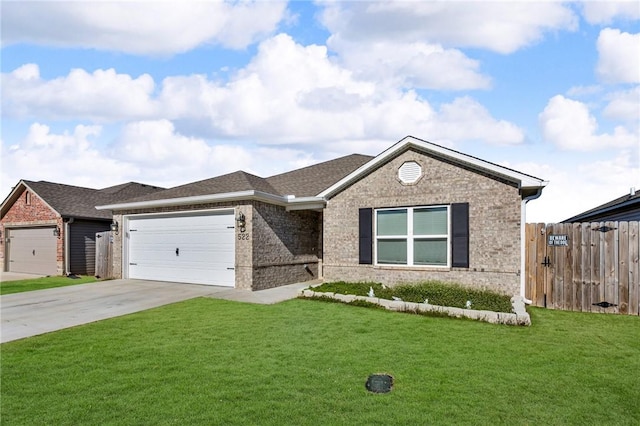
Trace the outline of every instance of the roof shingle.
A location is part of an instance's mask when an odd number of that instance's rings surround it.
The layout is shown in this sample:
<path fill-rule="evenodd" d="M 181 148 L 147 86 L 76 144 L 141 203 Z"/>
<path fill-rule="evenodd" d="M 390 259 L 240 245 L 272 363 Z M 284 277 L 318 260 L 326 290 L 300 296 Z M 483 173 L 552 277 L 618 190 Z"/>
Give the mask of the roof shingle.
<path fill-rule="evenodd" d="M 280 195 L 294 195 L 297 197 L 309 197 L 316 196 L 366 163 L 375 157 L 358 154 L 353 154 L 347 156 L 299 169 L 289 172 L 269 177 L 267 180 L 273 187 L 277 189 Z"/>
<path fill-rule="evenodd" d="M 23 180 L 22 182 L 32 190 L 63 217 L 106 219 L 111 219 L 111 212 L 94 209 L 96 205 L 118 202 L 133 197 L 158 191 L 163 188 L 132 182 L 103 189 L 95 189 L 42 181 L 31 181 Z"/>
<path fill-rule="evenodd" d="M 243 171 L 239 171 L 208 179 L 125 200 L 127 202 L 139 202 L 181 198 L 197 196 L 238 192 L 253 190 L 280 196 L 291 195 L 298 197 L 304 197 L 315 196 L 373 158 L 365 155 L 354 154 L 267 178 L 260 177 Z"/>

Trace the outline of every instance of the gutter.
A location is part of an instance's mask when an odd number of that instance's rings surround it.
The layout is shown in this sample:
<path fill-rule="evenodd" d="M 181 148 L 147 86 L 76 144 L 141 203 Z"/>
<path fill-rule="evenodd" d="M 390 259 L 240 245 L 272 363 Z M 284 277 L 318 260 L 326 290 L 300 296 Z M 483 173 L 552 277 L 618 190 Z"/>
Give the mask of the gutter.
<path fill-rule="evenodd" d="M 525 273 L 526 267 L 526 235 L 525 231 L 526 227 L 526 205 L 529 201 L 534 200 L 540 197 L 543 189 L 548 182 L 544 181 L 540 187 L 539 186 L 534 194 L 524 197 L 521 202 L 521 236 L 520 234 L 521 242 L 521 252 L 520 295 L 525 303 L 529 305 L 533 302 L 525 297 L 526 289 L 526 277 Z"/>
<path fill-rule="evenodd" d="M 276 195 L 254 190 L 224 193 L 156 200 L 143 201 L 96 206 L 96 210 L 122 210 L 189 205 L 252 200 L 264 202 L 285 207 L 289 210 L 322 209 L 326 204 L 326 200 L 321 197 L 303 197 L 297 198 L 293 195 L 285 196 Z"/>
<path fill-rule="evenodd" d="M 76 220 L 71 216 L 68 220 L 63 222 L 64 224 L 64 259 L 65 275 L 68 276 L 70 275 L 70 225 Z"/>

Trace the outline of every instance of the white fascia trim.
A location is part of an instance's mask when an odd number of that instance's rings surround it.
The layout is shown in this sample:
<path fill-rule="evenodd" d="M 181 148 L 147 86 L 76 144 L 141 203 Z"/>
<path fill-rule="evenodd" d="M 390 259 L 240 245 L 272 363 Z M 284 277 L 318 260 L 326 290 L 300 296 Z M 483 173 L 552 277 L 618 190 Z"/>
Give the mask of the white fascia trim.
<path fill-rule="evenodd" d="M 443 157 L 447 157 L 475 167 L 484 170 L 500 175 L 519 183 L 519 188 L 537 188 L 546 186 L 547 182 L 529 175 L 524 174 L 483 160 L 424 141 L 419 140 L 411 136 L 407 136 L 341 180 L 318 195 L 318 197 L 326 198 L 333 195 L 352 183 L 365 173 L 376 168 L 380 164 L 385 162 L 402 150 L 412 147 L 422 151 L 426 151 L 436 153 Z"/>
<path fill-rule="evenodd" d="M 296 206 L 295 210 L 314 208 L 321 203 L 321 209 L 325 204 L 324 199 L 313 197 L 294 198 L 292 197 L 284 197 L 254 190 L 243 191 L 176 198 L 135 202 L 96 206 L 96 210 L 123 210 L 147 208 L 175 206 L 201 204 L 223 202 L 247 200 L 255 200 L 286 207 L 291 206 Z"/>
<path fill-rule="evenodd" d="M 301 210 L 314 210 L 323 209 L 326 205 L 326 201 L 324 198 L 316 197 L 306 197 L 294 198 L 290 197 L 287 199 L 288 203 L 286 206 L 286 211 Z"/>

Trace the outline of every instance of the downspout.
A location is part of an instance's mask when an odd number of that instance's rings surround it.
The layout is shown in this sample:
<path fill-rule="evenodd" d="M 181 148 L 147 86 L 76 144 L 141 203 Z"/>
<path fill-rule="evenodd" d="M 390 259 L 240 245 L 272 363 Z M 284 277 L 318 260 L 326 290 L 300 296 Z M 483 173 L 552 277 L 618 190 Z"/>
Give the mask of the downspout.
<path fill-rule="evenodd" d="M 525 231 L 526 227 L 526 206 L 527 202 L 539 198 L 544 187 L 539 187 L 535 194 L 523 198 L 521 202 L 521 253 L 520 294 L 526 304 L 530 304 L 533 302 L 525 297 L 526 289 L 526 278 L 525 274 L 526 266 L 526 235 Z"/>
<path fill-rule="evenodd" d="M 74 221 L 74 217 L 70 217 L 64 224 L 64 253 L 65 273 L 66 277 L 70 275 L 70 226 Z"/>

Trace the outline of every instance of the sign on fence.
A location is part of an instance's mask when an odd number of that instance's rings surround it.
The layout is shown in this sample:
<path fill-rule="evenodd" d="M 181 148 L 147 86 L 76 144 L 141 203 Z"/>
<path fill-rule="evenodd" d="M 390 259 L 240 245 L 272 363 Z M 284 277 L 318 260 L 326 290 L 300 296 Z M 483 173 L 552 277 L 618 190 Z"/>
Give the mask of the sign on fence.
<path fill-rule="evenodd" d="M 548 235 L 548 245 L 551 246 L 568 246 L 568 235 L 564 234 L 565 235 L 555 235 L 551 234 L 553 235 Z"/>

